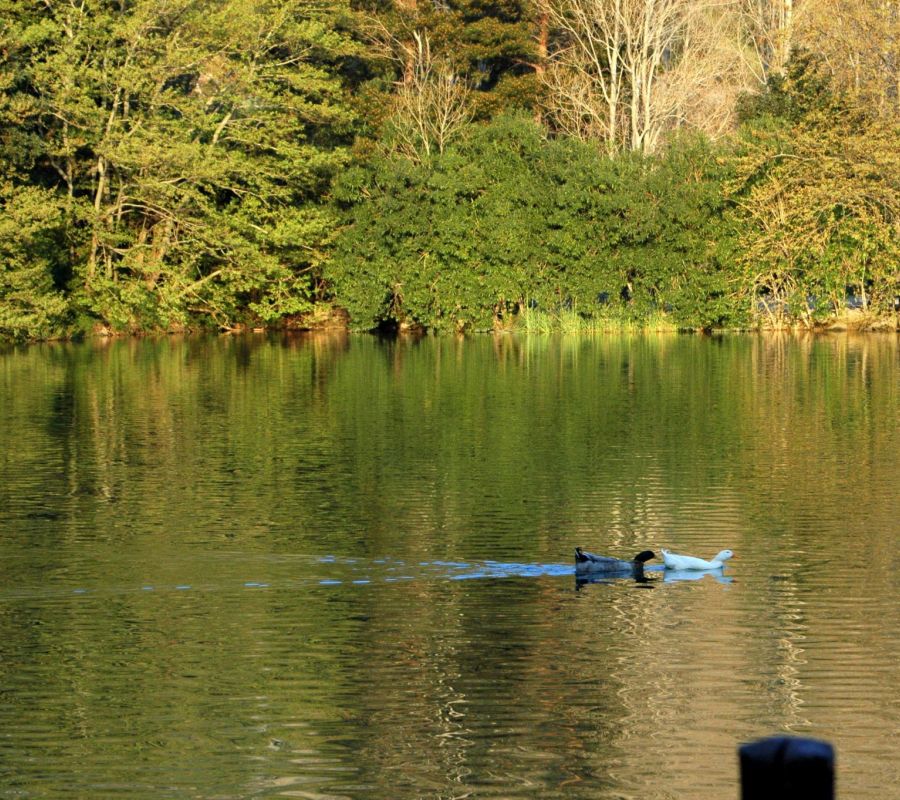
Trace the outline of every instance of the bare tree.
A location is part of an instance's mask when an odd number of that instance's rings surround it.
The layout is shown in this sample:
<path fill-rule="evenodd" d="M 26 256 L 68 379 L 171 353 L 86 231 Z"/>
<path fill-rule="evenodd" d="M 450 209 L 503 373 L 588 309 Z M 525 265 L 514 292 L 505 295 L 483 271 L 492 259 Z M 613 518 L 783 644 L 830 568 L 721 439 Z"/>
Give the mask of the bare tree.
<path fill-rule="evenodd" d="M 741 45 L 741 23 L 732 0 L 723 0 L 708 5 L 689 17 L 683 29 L 676 58 L 671 59 L 669 68 L 660 73 L 657 90 L 657 102 L 660 124 L 656 126 L 655 131 L 684 128 L 699 130 L 714 138 L 724 134 L 734 126 L 736 98 L 759 87 L 745 62 Z"/>
<path fill-rule="evenodd" d="M 852 4 L 833 0 L 805 0 L 804 13 L 798 21 L 798 39 L 808 49 L 822 58 L 837 86 L 855 95 L 869 107 L 883 116 L 900 116 L 900 0 L 858 0 Z"/>
<path fill-rule="evenodd" d="M 679 44 L 685 27 L 697 8 L 696 4 L 686 0 L 628 0 L 623 3 L 625 38 L 624 59 L 630 92 L 629 103 L 630 143 L 633 150 L 652 151 L 657 144 L 666 117 L 672 113 L 660 100 L 658 81 L 664 71 L 673 68 L 679 57 Z"/>
<path fill-rule="evenodd" d="M 548 11 L 551 23 L 564 34 L 565 44 L 550 57 L 550 67 L 544 75 L 553 102 L 548 114 L 567 132 L 585 139 L 602 138 L 611 153 L 621 146 L 621 105 L 625 91 L 625 74 L 623 60 L 625 37 L 623 27 L 626 17 L 622 7 L 635 0 L 549 0 Z"/>
<path fill-rule="evenodd" d="M 553 104 L 549 116 L 561 129 L 585 139 L 602 139 L 610 153 L 623 148 L 653 152 L 666 130 L 692 124 L 717 134 L 730 125 L 734 94 L 747 86 L 737 49 L 727 43 L 736 30 L 733 9 L 736 0 L 550 0 L 552 22 L 563 35 L 563 43 L 552 56 L 545 78 Z"/>
<path fill-rule="evenodd" d="M 584 141 L 600 141 L 605 143 L 607 151 L 611 154 L 619 149 L 619 123 L 616 117 L 610 118 L 616 109 L 597 91 L 596 81 L 587 69 L 578 68 L 574 63 L 555 58 L 539 76 L 548 92 L 544 114 L 557 131 Z"/>
<path fill-rule="evenodd" d="M 470 88 L 464 78 L 456 74 L 447 63 L 433 55 L 427 35 L 416 30 L 413 34 L 413 43 L 406 55 L 410 66 L 397 88 L 391 120 L 394 128 L 397 150 L 413 160 L 420 160 L 436 153 L 443 153 L 446 146 L 471 118 Z"/>
<path fill-rule="evenodd" d="M 743 40 L 747 54 L 746 63 L 759 85 L 764 85 L 771 73 L 783 73 L 795 45 L 796 25 L 796 12 L 794 0 L 737 0 L 737 7 L 743 30 Z"/>

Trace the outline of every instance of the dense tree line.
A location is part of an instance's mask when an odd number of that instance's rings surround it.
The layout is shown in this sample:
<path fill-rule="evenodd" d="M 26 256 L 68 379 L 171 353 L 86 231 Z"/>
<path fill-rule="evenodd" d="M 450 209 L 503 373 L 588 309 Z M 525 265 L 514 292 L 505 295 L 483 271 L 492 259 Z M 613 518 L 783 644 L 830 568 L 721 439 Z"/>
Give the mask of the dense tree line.
<path fill-rule="evenodd" d="M 0 327 L 14 334 L 44 335 L 61 324 L 104 325 L 117 330 L 163 328 L 204 320 L 226 327 L 243 318 L 268 322 L 309 309 L 317 275 L 335 229 L 335 217 L 325 201 L 331 176 L 347 161 L 354 117 L 344 97 L 339 67 L 354 58 L 360 46 L 342 28 L 342 16 L 350 13 L 336 1 L 324 9 L 301 0 L 249 3 L 238 0 L 156 0 L 23 3 L 11 0 L 2 4 L 3 93 L 0 108 L 0 146 L 2 150 L 0 256 L 2 263 Z"/>
<path fill-rule="evenodd" d="M 823 0 L 447 0 L 330 0 L 322 5 L 305 0 L 46 0 L 33 4 L 0 0 L 0 336 L 26 339 L 85 333 L 307 324 L 344 310 L 355 329 L 387 324 L 445 330 L 478 330 L 498 327 L 648 325 L 699 328 L 827 324 L 848 316 L 857 325 L 896 325 L 900 274 L 900 4 L 878 0 L 849 5 Z"/>

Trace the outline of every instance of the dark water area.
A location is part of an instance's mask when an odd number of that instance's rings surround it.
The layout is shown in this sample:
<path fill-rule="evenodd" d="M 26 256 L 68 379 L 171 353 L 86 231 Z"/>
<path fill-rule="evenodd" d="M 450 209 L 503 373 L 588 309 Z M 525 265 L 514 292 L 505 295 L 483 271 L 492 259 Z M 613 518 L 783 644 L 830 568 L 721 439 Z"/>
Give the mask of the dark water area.
<path fill-rule="evenodd" d="M 891 797 L 900 774 L 900 342 L 892 336 L 504 338 L 398 340 L 321 336 L 172 339 L 36 346 L 0 352 L 0 798 L 466 798 L 708 799 L 738 796 L 737 744 L 780 731 L 829 739 L 837 747 L 839 798 Z M 645 584 L 626 579 L 578 585 L 573 566 L 573 547 L 623 557 L 660 547 L 707 557 L 728 546 L 737 554 L 724 572 L 682 580 L 652 569 Z"/>

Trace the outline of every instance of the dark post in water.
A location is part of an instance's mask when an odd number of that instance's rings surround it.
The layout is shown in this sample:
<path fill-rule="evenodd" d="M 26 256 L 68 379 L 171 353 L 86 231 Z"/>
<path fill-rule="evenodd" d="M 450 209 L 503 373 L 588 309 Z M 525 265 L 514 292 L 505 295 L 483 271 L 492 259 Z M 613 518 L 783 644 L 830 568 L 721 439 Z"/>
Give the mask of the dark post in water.
<path fill-rule="evenodd" d="M 741 800 L 796 800 L 801 797 L 807 800 L 834 800 L 834 769 L 835 759 L 834 748 L 829 743 L 813 739 L 778 736 L 742 745 L 739 749 L 742 793 Z"/>

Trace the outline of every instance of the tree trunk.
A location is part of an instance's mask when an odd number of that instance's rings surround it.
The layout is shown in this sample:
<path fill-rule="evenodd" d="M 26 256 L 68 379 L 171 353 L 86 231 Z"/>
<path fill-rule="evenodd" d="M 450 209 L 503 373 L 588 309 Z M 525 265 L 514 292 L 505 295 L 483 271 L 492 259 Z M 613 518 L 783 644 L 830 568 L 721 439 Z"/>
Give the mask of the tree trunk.
<path fill-rule="evenodd" d="M 97 260 L 97 256 L 99 248 L 99 239 L 98 226 L 100 223 L 100 211 L 102 204 L 102 199 L 106 186 L 106 161 L 101 155 L 98 159 L 96 169 L 98 178 L 93 205 L 95 214 L 90 251 L 88 260 L 87 271 L 87 281 L 90 286 L 96 273 Z"/>
<path fill-rule="evenodd" d="M 780 65 L 781 70 L 784 71 L 790 58 L 792 49 L 793 25 L 793 0 L 783 0 Z"/>

